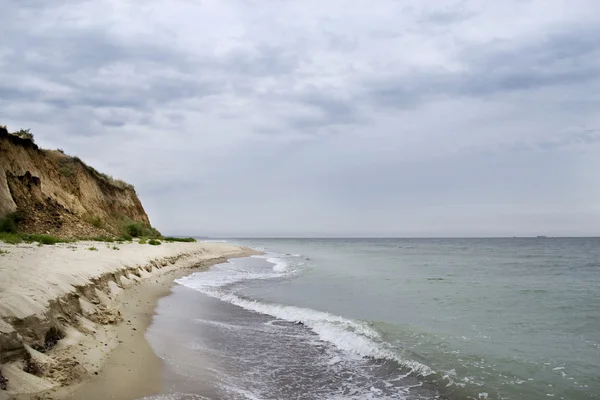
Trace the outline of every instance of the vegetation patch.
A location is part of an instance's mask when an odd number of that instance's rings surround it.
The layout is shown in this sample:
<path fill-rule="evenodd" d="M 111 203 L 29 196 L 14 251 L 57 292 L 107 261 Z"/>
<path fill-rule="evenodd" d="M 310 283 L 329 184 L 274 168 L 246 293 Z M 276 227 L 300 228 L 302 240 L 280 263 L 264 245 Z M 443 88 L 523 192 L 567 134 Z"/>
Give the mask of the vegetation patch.
<path fill-rule="evenodd" d="M 141 244 L 145 244 L 147 243 L 147 239 L 145 238 L 141 238 L 138 243 Z"/>
<path fill-rule="evenodd" d="M 28 243 L 32 243 L 36 242 L 42 244 L 49 245 L 53 245 L 57 243 L 64 243 L 73 241 L 69 239 L 59 238 L 55 236 L 43 234 L 22 234 L 21 236 L 24 242 Z"/>
<path fill-rule="evenodd" d="M 0 233 L 17 233 L 18 225 L 22 220 L 23 222 L 24 216 L 19 212 L 14 212 L 0 219 Z"/>
<path fill-rule="evenodd" d="M 150 239 L 148 242 L 149 245 L 155 245 L 153 246 L 159 245 L 162 243 L 158 240 L 154 239 Z"/>
<path fill-rule="evenodd" d="M 22 242 L 22 239 L 20 235 L 14 233 L 0 232 L 0 241 L 10 244 L 17 244 Z"/>
<path fill-rule="evenodd" d="M 87 240 L 99 242 L 102 242 L 111 243 L 115 241 L 115 239 L 111 237 L 105 236 L 97 236 L 95 237 L 87 238 Z"/>
<path fill-rule="evenodd" d="M 0 255 L 10 254 L 9 253 L 11 252 L 4 250 L 0 249 Z"/>
<path fill-rule="evenodd" d="M 85 221 L 89 223 L 95 227 L 100 229 L 104 228 L 105 225 L 103 220 L 98 216 L 96 215 L 91 215 L 93 216 L 88 216 L 84 218 Z"/>
<path fill-rule="evenodd" d="M 74 161 L 71 157 L 67 156 L 65 157 L 60 159 L 58 163 L 58 170 L 61 175 L 66 177 L 68 178 L 72 177 L 75 173 L 75 165 Z"/>
<path fill-rule="evenodd" d="M 98 251 L 98 249 L 96 247 L 92 246 L 93 247 L 89 247 L 88 250 L 91 251 Z"/>
<path fill-rule="evenodd" d="M 162 239 L 166 241 L 173 242 L 194 242 L 198 241 L 194 238 L 190 237 L 185 238 L 175 237 L 163 237 Z"/>
<path fill-rule="evenodd" d="M 79 157 L 73 157 L 73 160 L 80 163 L 89 173 L 98 179 L 102 180 L 111 184 L 112 185 L 122 189 L 127 189 L 134 190 L 133 185 L 127 183 L 121 180 L 113 178 L 112 176 L 100 172 L 83 162 Z"/>
<path fill-rule="evenodd" d="M 126 235 L 130 237 L 141 237 L 156 238 L 161 236 L 160 232 L 151 226 L 147 225 L 143 223 L 139 222 L 126 221 L 121 227 L 122 235 L 124 236 Z"/>
<path fill-rule="evenodd" d="M 34 143 L 34 137 L 30 130 L 31 129 L 20 129 L 20 130 L 13 132 L 9 133 L 15 136 L 17 136 L 23 139 L 29 140 Z"/>

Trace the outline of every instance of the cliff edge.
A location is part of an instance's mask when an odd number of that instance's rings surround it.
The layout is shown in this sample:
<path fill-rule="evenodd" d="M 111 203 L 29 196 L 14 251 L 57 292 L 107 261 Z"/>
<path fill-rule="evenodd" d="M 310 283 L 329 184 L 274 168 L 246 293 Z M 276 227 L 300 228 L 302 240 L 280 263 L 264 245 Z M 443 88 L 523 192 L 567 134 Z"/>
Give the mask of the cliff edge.
<path fill-rule="evenodd" d="M 18 230 L 23 233 L 48 234 L 60 237 L 75 238 L 119 235 L 123 225 L 127 223 L 140 223 L 150 228 L 150 222 L 133 186 L 100 173 L 77 158 L 65 154 L 59 150 L 41 150 L 32 140 L 9 133 L 5 127 L 0 126 L 0 218 L 18 212 Z"/>

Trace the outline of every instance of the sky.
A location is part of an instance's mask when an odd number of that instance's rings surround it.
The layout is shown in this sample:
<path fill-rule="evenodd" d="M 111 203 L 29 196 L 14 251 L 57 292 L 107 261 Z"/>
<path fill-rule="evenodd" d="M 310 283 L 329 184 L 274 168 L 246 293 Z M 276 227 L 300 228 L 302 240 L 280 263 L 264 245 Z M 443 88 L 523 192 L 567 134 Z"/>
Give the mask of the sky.
<path fill-rule="evenodd" d="M 600 230 L 600 2 L 596 0 L 326 0 L 0 0 L 0 122 L 12 130 L 29 127 L 42 147 L 63 149 L 98 169 L 133 184 L 153 224 L 165 234 L 216 236 L 393 236 L 404 237 L 457 236 L 597 236 Z"/>

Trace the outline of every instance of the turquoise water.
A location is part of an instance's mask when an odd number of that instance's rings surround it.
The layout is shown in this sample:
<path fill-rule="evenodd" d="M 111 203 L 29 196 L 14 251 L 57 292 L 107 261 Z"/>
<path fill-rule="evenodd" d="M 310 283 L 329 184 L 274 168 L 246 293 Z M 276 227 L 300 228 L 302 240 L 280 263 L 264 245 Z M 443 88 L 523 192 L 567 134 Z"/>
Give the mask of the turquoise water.
<path fill-rule="evenodd" d="M 227 241 L 265 250 L 266 256 L 236 260 L 184 279 L 179 282 L 241 312 L 235 319 L 237 325 L 273 328 L 279 322 L 293 324 L 282 328 L 297 338 L 293 364 L 288 356 L 253 357 L 244 368 L 260 370 L 262 363 L 295 378 L 319 371 L 311 380 L 318 383 L 300 388 L 290 385 L 287 392 L 262 391 L 260 382 L 252 381 L 254 398 L 361 398 L 538 399 L 600 399 L 600 239 L 236 239 Z M 285 354 L 290 343 L 279 345 L 276 334 L 267 343 L 256 343 L 258 355 L 267 349 L 274 354 Z M 263 386 L 281 387 L 276 375 Z M 249 388 L 241 374 L 236 386 Z M 226 308 L 213 315 L 233 314 L 232 308 Z M 242 350 L 232 347 L 226 357 L 231 357 Z M 220 326 L 233 326 L 231 321 L 219 321 Z M 254 377 L 269 375 L 263 372 Z"/>

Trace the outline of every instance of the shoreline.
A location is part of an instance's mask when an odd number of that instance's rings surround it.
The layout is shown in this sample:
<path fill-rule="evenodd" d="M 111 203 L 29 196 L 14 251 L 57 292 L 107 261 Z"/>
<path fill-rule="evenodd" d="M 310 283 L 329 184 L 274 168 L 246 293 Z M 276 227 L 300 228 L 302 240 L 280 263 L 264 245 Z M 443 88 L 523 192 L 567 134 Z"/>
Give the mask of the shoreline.
<path fill-rule="evenodd" d="M 158 302 L 172 293 L 172 289 L 176 284 L 175 279 L 197 272 L 204 271 L 223 260 L 219 260 L 196 268 L 176 270 L 162 275 L 157 279 L 139 284 L 123 292 L 119 299 L 124 321 L 115 327 L 118 345 L 109 355 L 99 374 L 82 383 L 68 393 L 57 398 L 74 399 L 103 400 L 108 398 L 118 400 L 131 400 L 158 394 L 163 390 L 162 374 L 164 370 L 164 364 L 162 359 L 156 355 L 145 335 L 146 331 L 150 326 L 156 313 Z"/>
<path fill-rule="evenodd" d="M 193 244 L 168 244 L 168 248 L 157 249 L 137 244 L 128 244 L 129 252 L 123 256 L 149 261 L 136 269 L 121 263 L 116 269 L 105 256 L 119 257 L 111 253 L 92 255 L 106 266 L 104 273 L 88 278 L 88 284 L 84 286 L 70 284 L 70 291 L 54 298 L 42 312 L 23 317 L 24 313 L 37 308 L 39 304 L 20 304 L 20 300 L 0 288 L 0 300 L 6 299 L 0 309 L 0 354 L 7 358 L 6 344 L 17 337 L 22 343 L 22 356 L 11 359 L 0 366 L 3 376 L 8 379 L 8 390 L 0 390 L 0 400 L 9 399 L 21 400 L 34 399 L 134 399 L 159 393 L 162 387 L 163 361 L 155 355 L 144 333 L 152 322 L 159 299 L 170 294 L 176 278 L 207 269 L 211 266 L 231 258 L 248 256 L 257 253 L 251 249 L 228 245 L 198 242 Z M 38 328 L 41 324 L 45 330 L 46 344 L 54 326 L 58 326 L 62 337 L 45 352 L 34 350 L 37 335 L 26 336 L 32 328 Z M 25 250 L 3 246 L 21 252 L 21 258 L 34 255 L 40 265 L 38 250 L 25 245 Z M 59 268 L 55 276 L 45 277 L 50 283 L 60 275 L 60 279 L 73 280 L 74 270 L 64 276 L 64 269 Z M 13 293 L 29 288 L 29 282 L 20 282 L 21 288 L 11 288 Z M 8 270 L 4 259 L 0 259 L 0 275 Z M 68 256 L 64 249 L 53 248 L 45 250 Z M 89 243 L 77 244 L 79 252 L 84 250 Z M 42 301 L 50 295 L 46 293 L 33 299 Z M 67 263 L 64 258 L 57 258 L 55 253 L 54 261 Z M 29 328 L 23 326 L 23 321 L 30 324 Z M 154 257 L 158 254 L 171 257 Z"/>

